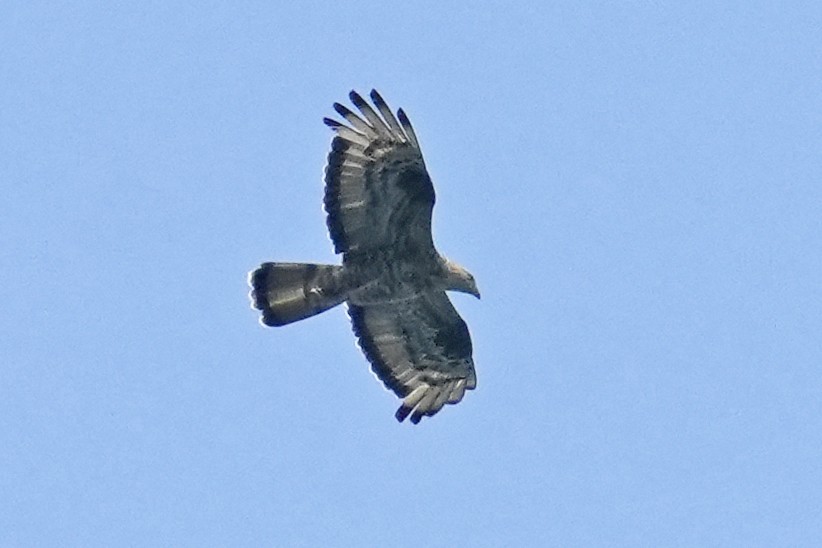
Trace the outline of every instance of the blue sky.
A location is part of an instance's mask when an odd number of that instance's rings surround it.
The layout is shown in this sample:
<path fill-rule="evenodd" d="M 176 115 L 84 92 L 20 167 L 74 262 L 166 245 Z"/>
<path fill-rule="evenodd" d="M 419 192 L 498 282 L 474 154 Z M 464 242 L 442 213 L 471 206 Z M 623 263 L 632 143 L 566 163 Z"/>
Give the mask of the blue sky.
<path fill-rule="evenodd" d="M 822 8 L 811 2 L 709 2 L 491 3 L 468 7 L 421 1 L 398 6 L 367 3 L 5 3 L 0 10 L 0 277 L 0 545 L 7 546 L 423 546 L 811 546 L 822 536 Z M 246 273 L 263 260 L 335 262 L 321 210 L 323 166 L 332 134 L 321 122 L 353 87 L 365 93 L 373 87 L 412 118 L 438 193 L 433 225 L 438 248 L 475 274 L 484 299 L 451 296 L 473 334 L 479 388 L 418 427 L 394 422 L 396 399 L 375 380 L 354 342 L 343 308 L 279 330 L 262 328 L 247 302 Z"/>

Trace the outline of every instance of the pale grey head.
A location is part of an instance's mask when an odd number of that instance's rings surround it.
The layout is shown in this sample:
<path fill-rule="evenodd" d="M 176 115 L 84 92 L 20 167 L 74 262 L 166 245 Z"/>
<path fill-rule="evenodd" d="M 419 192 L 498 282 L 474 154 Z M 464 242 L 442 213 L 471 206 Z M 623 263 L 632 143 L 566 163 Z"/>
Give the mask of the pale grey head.
<path fill-rule="evenodd" d="M 445 258 L 444 263 L 446 274 L 446 290 L 452 290 L 470 294 L 479 299 L 480 293 L 473 275 L 461 266 Z"/>

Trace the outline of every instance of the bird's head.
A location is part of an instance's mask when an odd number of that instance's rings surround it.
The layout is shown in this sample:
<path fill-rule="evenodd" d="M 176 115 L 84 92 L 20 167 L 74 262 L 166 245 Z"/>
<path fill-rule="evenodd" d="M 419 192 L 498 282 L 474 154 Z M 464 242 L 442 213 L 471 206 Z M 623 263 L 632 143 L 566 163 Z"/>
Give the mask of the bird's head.
<path fill-rule="evenodd" d="M 458 291 L 470 294 L 480 299 L 480 293 L 473 275 L 460 265 L 446 259 L 445 262 L 448 283 L 447 290 L 451 290 Z"/>

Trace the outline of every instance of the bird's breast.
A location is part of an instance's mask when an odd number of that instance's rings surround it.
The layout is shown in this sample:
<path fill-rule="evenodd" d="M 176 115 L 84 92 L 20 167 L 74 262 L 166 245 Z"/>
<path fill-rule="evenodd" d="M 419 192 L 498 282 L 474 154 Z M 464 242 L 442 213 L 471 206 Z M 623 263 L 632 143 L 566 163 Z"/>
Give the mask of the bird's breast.
<path fill-rule="evenodd" d="M 410 300 L 422 293 L 431 290 L 435 284 L 437 271 L 434 264 L 425 257 L 411 256 L 398 256 L 388 257 L 376 255 L 355 263 L 347 262 L 346 267 L 355 282 L 356 289 L 349 295 L 349 300 L 352 304 L 363 305 Z"/>

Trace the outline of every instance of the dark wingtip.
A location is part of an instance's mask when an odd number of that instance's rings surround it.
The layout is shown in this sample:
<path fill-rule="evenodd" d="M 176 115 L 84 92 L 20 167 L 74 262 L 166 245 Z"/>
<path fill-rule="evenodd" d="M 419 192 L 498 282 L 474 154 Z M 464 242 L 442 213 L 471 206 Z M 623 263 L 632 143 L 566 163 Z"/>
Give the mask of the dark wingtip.
<path fill-rule="evenodd" d="M 424 415 L 424 413 L 423 413 L 416 412 L 412 414 L 410 419 L 411 423 L 415 424 L 415 425 L 419 423 Z"/>
<path fill-rule="evenodd" d="M 323 118 L 323 123 L 333 129 L 336 128 L 340 127 L 343 125 L 341 123 L 333 119 L 326 117 Z"/>
<path fill-rule="evenodd" d="M 333 105 L 334 110 L 342 116 L 344 117 L 351 112 L 348 108 L 341 104 L 337 102 L 336 101 Z"/>
<path fill-rule="evenodd" d="M 403 422 L 406 418 L 411 412 L 412 408 L 405 405 L 402 405 L 395 414 L 395 418 L 400 422 Z"/>
<path fill-rule="evenodd" d="M 365 104 L 365 100 L 354 90 L 351 90 L 349 94 L 349 98 L 355 105 L 359 107 L 359 105 L 364 104 Z"/>
<path fill-rule="evenodd" d="M 400 122 L 404 125 L 410 125 L 410 122 L 406 114 L 402 108 L 399 108 L 397 112 Z"/>
<path fill-rule="evenodd" d="M 372 89 L 370 93 L 370 96 L 372 100 L 376 104 L 383 104 L 385 105 L 386 103 L 382 97 L 376 89 Z"/>

